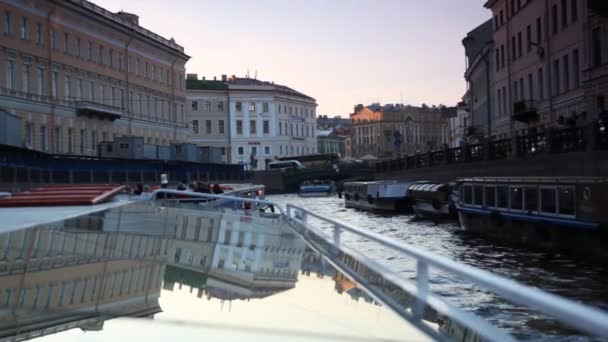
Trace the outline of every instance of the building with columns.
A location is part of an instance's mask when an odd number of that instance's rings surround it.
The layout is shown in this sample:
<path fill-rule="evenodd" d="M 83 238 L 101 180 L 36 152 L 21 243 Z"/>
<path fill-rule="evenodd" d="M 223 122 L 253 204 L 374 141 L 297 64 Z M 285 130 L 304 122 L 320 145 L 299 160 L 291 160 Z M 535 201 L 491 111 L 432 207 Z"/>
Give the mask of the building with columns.
<path fill-rule="evenodd" d="M 249 164 L 252 170 L 262 170 L 276 157 L 298 156 L 317 153 L 316 126 L 316 99 L 285 86 L 252 78 L 222 77 L 220 81 L 198 80 L 195 74 L 188 81 L 187 119 L 191 129 L 189 141 L 201 146 L 219 147 L 224 149 L 225 161 L 229 163 L 242 163 Z"/>
<path fill-rule="evenodd" d="M 113 13 L 86 0 L 31 1 L 19 0 L 0 0 L 0 26 L 2 33 L 0 44 L 0 110 L 20 117 L 23 141 L 22 145 L 40 151 L 65 154 L 96 155 L 99 141 L 109 141 L 123 135 L 144 137 L 146 142 L 161 145 L 184 141 L 187 133 L 184 111 L 186 93 L 184 80 L 185 64 L 189 58 L 173 39 L 166 39 L 140 26 L 136 15 L 123 12 Z"/>
<path fill-rule="evenodd" d="M 392 158 L 404 155 L 410 155 L 418 153 L 424 153 L 444 146 L 449 143 L 449 132 L 447 115 L 448 107 L 429 107 L 425 105 L 419 107 L 401 104 L 395 104 L 381 105 L 376 103 L 368 106 L 359 105 L 355 106 L 354 111 L 350 116 L 352 121 L 351 132 L 352 157 L 359 157 L 370 155 L 380 158 Z"/>

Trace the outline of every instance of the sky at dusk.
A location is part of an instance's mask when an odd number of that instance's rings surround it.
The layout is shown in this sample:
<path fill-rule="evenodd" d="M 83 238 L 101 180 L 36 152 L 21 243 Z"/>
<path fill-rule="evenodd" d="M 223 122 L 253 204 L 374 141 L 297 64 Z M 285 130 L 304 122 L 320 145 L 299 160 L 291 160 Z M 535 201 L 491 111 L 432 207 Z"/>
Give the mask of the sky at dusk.
<path fill-rule="evenodd" d="M 466 88 L 463 76 L 465 64 L 464 51 L 461 41 L 466 33 L 490 18 L 490 11 L 483 7 L 484 0 L 200 0 L 92 0 L 97 4 L 114 12 L 122 10 L 140 15 L 140 25 L 168 38 L 173 36 L 191 58 L 187 65 L 187 73 L 195 73 L 208 78 L 222 74 L 244 76 L 248 69 L 252 78 L 256 70 L 258 79 L 284 84 L 317 99 L 318 114 L 347 116 L 357 103 L 368 104 L 372 102 L 390 103 L 401 102 L 416 105 L 423 103 L 453 105 L 459 101 Z"/>

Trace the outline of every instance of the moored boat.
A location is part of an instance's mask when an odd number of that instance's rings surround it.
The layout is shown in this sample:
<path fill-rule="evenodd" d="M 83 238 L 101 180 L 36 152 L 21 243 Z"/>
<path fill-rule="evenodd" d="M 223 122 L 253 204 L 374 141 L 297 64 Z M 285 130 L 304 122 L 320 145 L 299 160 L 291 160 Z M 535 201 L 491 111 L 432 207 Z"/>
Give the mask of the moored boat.
<path fill-rule="evenodd" d="M 450 184 L 444 183 L 419 182 L 413 185 L 408 189 L 413 202 L 412 207 L 415 212 L 417 217 L 436 220 L 445 219 L 456 217 L 455 213 L 455 209 L 451 200 L 452 187 Z"/>
<path fill-rule="evenodd" d="M 400 212 L 412 212 L 412 202 L 409 193 L 409 188 L 415 182 L 397 181 L 374 181 L 372 182 L 350 182 L 344 183 L 343 197 L 345 198 L 345 206 L 365 210 L 377 211 Z"/>
<path fill-rule="evenodd" d="M 308 181 L 304 182 L 300 185 L 298 195 L 301 197 L 326 197 L 331 196 L 335 194 L 336 188 L 334 183 L 330 181 Z"/>
<path fill-rule="evenodd" d="M 460 179 L 460 197 L 457 204 L 460 223 L 465 229 L 494 239 L 544 249 L 565 251 L 573 254 L 598 260 L 608 260 L 608 253 L 605 248 L 608 238 L 606 227 L 608 220 L 608 179 L 597 177 L 563 177 L 559 178 L 539 177 L 509 177 L 501 178 L 484 177 Z"/>

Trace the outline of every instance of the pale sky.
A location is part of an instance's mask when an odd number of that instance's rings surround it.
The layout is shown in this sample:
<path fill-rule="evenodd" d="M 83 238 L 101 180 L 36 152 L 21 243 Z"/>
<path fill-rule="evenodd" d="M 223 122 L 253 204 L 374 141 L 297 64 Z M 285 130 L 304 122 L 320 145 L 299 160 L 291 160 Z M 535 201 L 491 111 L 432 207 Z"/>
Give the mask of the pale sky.
<path fill-rule="evenodd" d="M 122 10 L 140 15 L 140 25 L 167 38 L 174 37 L 191 58 L 187 65 L 187 72 L 211 77 L 223 74 L 244 76 L 248 68 L 252 78 L 256 70 L 259 79 L 286 85 L 316 98 L 318 106 L 317 114 L 347 116 L 357 103 L 368 104 L 372 102 L 393 103 L 455 105 L 465 92 L 464 72 L 465 60 L 461 41 L 465 34 L 491 17 L 490 11 L 483 7 L 484 0 L 197 0 L 92 0 L 97 4 L 115 12 Z"/>

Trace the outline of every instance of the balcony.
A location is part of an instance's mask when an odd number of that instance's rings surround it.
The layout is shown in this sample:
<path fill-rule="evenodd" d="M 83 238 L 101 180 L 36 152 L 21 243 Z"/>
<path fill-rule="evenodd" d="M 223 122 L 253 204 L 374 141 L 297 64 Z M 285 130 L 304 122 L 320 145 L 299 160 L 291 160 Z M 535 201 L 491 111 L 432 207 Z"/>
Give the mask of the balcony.
<path fill-rule="evenodd" d="M 608 2 L 605 0 L 588 0 L 588 10 L 602 17 L 608 17 Z"/>
<path fill-rule="evenodd" d="M 522 122 L 527 123 L 534 122 L 538 121 L 539 117 L 533 100 L 523 100 L 522 101 L 518 101 L 514 103 L 514 112 L 512 116 L 513 120 Z"/>
<path fill-rule="evenodd" d="M 77 115 L 81 116 L 85 116 L 96 117 L 100 119 L 107 119 L 113 121 L 122 117 L 122 111 L 120 108 L 98 103 L 87 101 L 81 101 L 77 102 L 76 109 Z"/>

